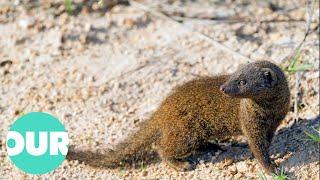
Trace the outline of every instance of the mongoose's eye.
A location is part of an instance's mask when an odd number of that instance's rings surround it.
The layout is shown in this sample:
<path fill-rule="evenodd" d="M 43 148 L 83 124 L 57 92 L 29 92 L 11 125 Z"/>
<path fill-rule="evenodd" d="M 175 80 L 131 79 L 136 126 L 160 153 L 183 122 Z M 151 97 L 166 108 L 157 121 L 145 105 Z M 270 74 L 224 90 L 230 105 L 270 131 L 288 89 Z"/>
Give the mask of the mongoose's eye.
<path fill-rule="evenodd" d="M 264 75 L 267 81 L 270 83 L 273 81 L 272 77 L 270 72 L 264 72 Z"/>
<path fill-rule="evenodd" d="M 246 81 L 244 80 L 240 80 L 239 82 L 239 86 L 240 84 L 241 86 L 246 84 Z"/>

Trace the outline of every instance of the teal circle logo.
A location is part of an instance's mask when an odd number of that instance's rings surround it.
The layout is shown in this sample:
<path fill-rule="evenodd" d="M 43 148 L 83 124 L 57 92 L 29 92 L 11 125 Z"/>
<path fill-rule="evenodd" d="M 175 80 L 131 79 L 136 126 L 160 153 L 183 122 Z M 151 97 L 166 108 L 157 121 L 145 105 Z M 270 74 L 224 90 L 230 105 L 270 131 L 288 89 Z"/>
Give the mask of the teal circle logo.
<path fill-rule="evenodd" d="M 8 133 L 7 138 L 6 144 L 7 150 L 8 155 L 13 164 L 21 170 L 27 173 L 34 174 L 44 174 L 54 170 L 65 160 L 68 151 L 69 141 L 67 132 L 64 126 L 58 119 L 51 115 L 46 113 L 38 112 L 33 112 L 24 115 L 17 119 L 11 127 Z"/>

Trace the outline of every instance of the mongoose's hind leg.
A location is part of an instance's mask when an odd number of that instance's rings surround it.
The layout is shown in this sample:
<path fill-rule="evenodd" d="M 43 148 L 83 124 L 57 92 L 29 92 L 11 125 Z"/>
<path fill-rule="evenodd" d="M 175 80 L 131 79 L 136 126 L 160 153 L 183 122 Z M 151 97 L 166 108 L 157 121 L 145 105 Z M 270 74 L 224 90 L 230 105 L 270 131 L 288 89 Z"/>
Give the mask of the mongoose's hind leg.
<path fill-rule="evenodd" d="M 195 168 L 194 167 L 187 159 L 180 159 L 172 158 L 168 158 L 164 160 L 165 162 L 166 163 L 171 167 L 178 171 L 189 171 Z"/>
<path fill-rule="evenodd" d="M 187 158 L 193 154 L 198 147 L 198 143 L 195 138 L 191 138 L 192 136 L 193 135 L 183 133 L 181 132 L 176 131 L 174 132 L 170 132 L 164 133 L 162 137 L 158 147 L 157 150 L 162 160 L 170 166 L 177 170 L 178 171 L 188 171 L 194 169 L 194 165 L 190 163 L 187 159 Z"/>
<path fill-rule="evenodd" d="M 194 167 L 187 159 L 191 154 L 192 153 L 184 154 L 180 154 L 170 150 L 166 148 L 164 149 L 159 149 L 165 146 L 164 144 L 163 146 L 159 148 L 158 152 L 160 156 L 164 163 L 165 163 L 171 167 L 178 171 L 188 171 L 194 169 Z"/>

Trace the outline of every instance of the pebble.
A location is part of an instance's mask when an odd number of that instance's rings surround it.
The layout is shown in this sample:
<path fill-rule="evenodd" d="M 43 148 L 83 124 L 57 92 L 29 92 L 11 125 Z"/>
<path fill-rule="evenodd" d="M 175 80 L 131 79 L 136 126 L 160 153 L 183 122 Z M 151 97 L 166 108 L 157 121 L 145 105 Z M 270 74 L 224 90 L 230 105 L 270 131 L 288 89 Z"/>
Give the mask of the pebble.
<path fill-rule="evenodd" d="M 232 159 L 225 159 L 224 163 L 224 167 L 228 166 L 232 164 L 233 164 L 234 160 Z"/>
<path fill-rule="evenodd" d="M 242 161 L 240 163 L 239 161 L 236 165 L 237 170 L 240 172 L 246 172 L 248 170 L 248 166 L 246 162 Z"/>
<path fill-rule="evenodd" d="M 129 28 L 132 28 L 133 27 L 135 23 L 133 19 L 131 18 L 126 18 L 125 20 L 124 18 L 123 25 Z"/>
<path fill-rule="evenodd" d="M 230 171 L 230 174 L 233 175 L 237 174 L 238 171 L 236 166 L 232 166 L 227 170 Z"/>
<path fill-rule="evenodd" d="M 234 175 L 234 179 L 240 179 L 244 176 L 243 175 L 242 173 L 238 173 Z"/>
<path fill-rule="evenodd" d="M 143 175 L 144 177 L 148 175 L 148 171 L 143 171 L 142 173 L 142 177 Z"/>

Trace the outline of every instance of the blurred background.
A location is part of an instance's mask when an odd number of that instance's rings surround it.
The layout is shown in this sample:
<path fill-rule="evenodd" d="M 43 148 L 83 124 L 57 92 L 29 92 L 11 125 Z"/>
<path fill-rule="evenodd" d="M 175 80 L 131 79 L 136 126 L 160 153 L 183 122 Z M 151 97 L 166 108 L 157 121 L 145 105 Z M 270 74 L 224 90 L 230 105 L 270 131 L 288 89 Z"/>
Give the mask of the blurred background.
<path fill-rule="evenodd" d="M 282 67 L 288 78 L 291 90 L 291 111 L 283 122 L 271 148 L 272 158 L 286 170 L 286 176 L 301 179 L 316 179 L 319 175 L 319 149 L 313 135 L 319 135 L 319 0 L 293 0 L 286 1 L 274 0 L 188 0 L 137 0 L 133 1 L 119 0 L 14 0 L 0 0 L 0 176 L 6 179 L 34 177 L 22 173 L 9 162 L 5 149 L 5 136 L 12 122 L 21 115 L 33 111 L 43 111 L 54 115 L 62 121 L 68 130 L 71 141 L 77 148 L 98 150 L 117 143 L 137 128 L 139 123 L 147 119 L 171 90 L 175 86 L 199 76 L 209 76 L 233 72 L 241 64 L 258 60 L 270 60 Z M 232 147 L 233 142 L 225 142 L 226 151 L 206 154 L 198 158 L 199 165 L 195 171 L 184 173 L 175 172 L 160 163 L 132 170 L 93 169 L 86 165 L 65 161 L 61 167 L 44 177 L 91 179 L 96 178 L 119 179 L 131 178 L 162 179 L 228 179 L 258 178 L 261 171 L 247 147 Z"/>

